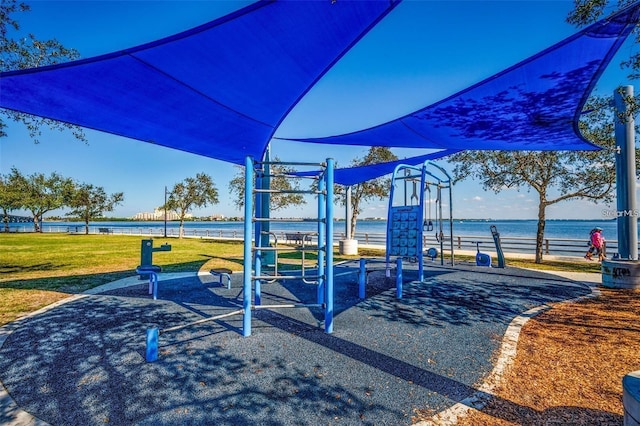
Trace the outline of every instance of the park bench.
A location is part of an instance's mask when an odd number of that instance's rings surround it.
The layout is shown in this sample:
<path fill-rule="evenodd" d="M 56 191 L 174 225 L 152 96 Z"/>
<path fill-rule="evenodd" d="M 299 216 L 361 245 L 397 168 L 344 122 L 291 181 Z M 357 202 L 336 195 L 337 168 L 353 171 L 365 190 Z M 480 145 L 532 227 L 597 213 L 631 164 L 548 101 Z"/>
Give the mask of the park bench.
<path fill-rule="evenodd" d="M 287 243 L 293 243 L 297 245 L 302 245 L 304 241 L 305 242 L 309 242 L 313 241 L 311 235 L 298 232 L 296 233 L 285 233 L 285 239 Z"/>
<path fill-rule="evenodd" d="M 100 234 L 111 234 L 113 233 L 113 229 L 105 227 L 99 227 L 98 229 Z"/>

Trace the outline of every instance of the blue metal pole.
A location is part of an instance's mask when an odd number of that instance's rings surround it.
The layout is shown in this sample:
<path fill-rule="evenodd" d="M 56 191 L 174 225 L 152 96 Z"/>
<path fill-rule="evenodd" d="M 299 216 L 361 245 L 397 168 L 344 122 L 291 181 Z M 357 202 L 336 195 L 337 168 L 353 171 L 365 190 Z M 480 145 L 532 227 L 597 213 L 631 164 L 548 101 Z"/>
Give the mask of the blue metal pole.
<path fill-rule="evenodd" d="M 147 329 L 146 338 L 146 362 L 155 362 L 158 358 L 158 348 L 159 332 L 158 328 Z"/>
<path fill-rule="evenodd" d="M 326 209 L 327 211 L 325 220 L 326 226 L 326 272 L 325 311 L 325 333 L 333 333 L 334 296 L 333 251 L 333 223 L 334 215 L 333 211 L 334 197 L 334 159 L 328 158 L 325 172 L 326 186 Z"/>
<path fill-rule="evenodd" d="M 156 273 L 155 272 L 151 272 L 150 275 L 150 279 L 152 283 L 153 295 L 153 300 L 156 300 L 157 298 L 158 284 L 158 277 Z"/>
<path fill-rule="evenodd" d="M 399 170 L 400 165 L 397 165 L 392 174 L 387 216 L 386 240 L 385 245 L 385 275 L 388 279 L 390 276 L 390 261 L 392 241 L 393 212 L 393 203 L 395 192 L 395 187 L 396 177 Z"/>
<path fill-rule="evenodd" d="M 359 273 L 358 277 L 359 281 L 359 297 L 360 299 L 364 299 L 366 294 L 366 259 L 362 258 L 361 257 L 359 264 Z"/>
<path fill-rule="evenodd" d="M 356 237 L 351 234 L 352 223 L 352 214 L 353 210 L 352 203 L 352 186 L 347 186 L 345 189 L 345 232 L 346 240 L 351 240 Z"/>
<path fill-rule="evenodd" d="M 262 276 L 261 268 L 262 270 L 263 252 L 258 248 L 263 247 L 263 237 L 262 233 L 263 225 L 262 221 L 256 221 L 254 235 L 255 246 L 254 255 L 254 271 L 256 276 Z M 256 193 L 255 200 L 255 215 L 258 219 L 263 217 L 263 206 L 264 200 L 261 193 Z M 261 305 L 261 281 L 256 279 L 255 281 L 254 296 L 254 301 L 255 305 Z M 262 189 L 264 186 L 264 178 L 263 173 L 259 172 L 255 174 L 255 185 L 256 189 Z"/>
<path fill-rule="evenodd" d="M 624 117 L 624 122 L 619 118 L 615 118 L 615 132 L 617 153 L 616 158 L 617 221 L 618 243 L 619 255 L 621 259 L 638 260 L 637 213 L 636 201 L 635 130 L 634 117 L 631 115 L 625 98 L 634 98 L 633 86 L 623 86 L 614 92 L 614 98 L 617 112 Z"/>
<path fill-rule="evenodd" d="M 271 189 L 271 168 L 270 164 L 271 160 L 270 153 L 270 145 L 268 145 L 265 151 L 262 177 L 262 189 Z M 270 218 L 270 201 L 271 197 L 269 192 L 261 193 L 261 213 L 260 217 L 265 218 Z M 265 231 L 265 233 L 261 233 L 261 247 L 270 247 L 270 237 L 269 233 L 271 228 L 270 222 L 266 221 L 261 226 L 261 231 Z M 267 265 L 274 263 L 275 253 L 270 251 L 262 252 L 262 263 Z M 257 272 L 256 275 L 260 275 Z"/>
<path fill-rule="evenodd" d="M 423 246 L 424 242 L 423 235 L 424 225 L 424 204 L 425 202 L 424 197 L 426 178 L 426 162 L 422 166 L 420 195 L 419 199 L 420 199 L 419 217 L 418 224 L 419 228 L 418 232 L 419 242 L 416 242 L 416 246 L 418 247 L 418 254 L 417 252 L 419 270 L 418 273 L 418 278 L 421 283 L 424 278 L 424 248 Z"/>
<path fill-rule="evenodd" d="M 403 283 L 402 262 L 402 257 L 398 257 L 396 261 L 397 265 L 396 278 L 396 296 L 398 299 L 402 299 L 403 295 L 402 296 L 403 290 Z"/>
<path fill-rule="evenodd" d="M 320 276 L 317 289 L 317 303 L 319 304 L 324 303 L 325 280 L 323 276 L 325 268 L 325 252 L 326 244 L 324 220 L 326 217 L 326 195 L 322 193 L 325 189 L 324 177 L 318 180 L 318 228 L 317 262 L 318 274 Z"/>
<path fill-rule="evenodd" d="M 253 188 L 253 161 L 248 155 L 245 160 L 245 175 L 244 230 L 244 256 L 243 271 L 244 275 L 243 280 L 243 336 L 251 336 L 251 292 L 252 264 L 251 251 L 252 241 L 251 237 L 252 225 L 252 216 L 253 206 L 252 202 Z"/>

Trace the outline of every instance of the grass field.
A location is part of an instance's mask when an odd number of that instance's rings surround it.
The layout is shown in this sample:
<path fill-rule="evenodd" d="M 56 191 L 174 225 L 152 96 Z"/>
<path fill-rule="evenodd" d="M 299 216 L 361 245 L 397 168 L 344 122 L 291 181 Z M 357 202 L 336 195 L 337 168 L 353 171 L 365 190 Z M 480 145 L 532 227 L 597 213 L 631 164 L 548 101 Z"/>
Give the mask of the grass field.
<path fill-rule="evenodd" d="M 133 275 L 136 267 L 141 263 L 140 252 L 142 238 L 138 236 L 108 235 L 84 235 L 20 233 L 2 233 L 0 239 L 0 325 L 8 323 L 19 317 L 70 295 L 116 280 Z M 207 271 L 212 268 L 227 268 L 237 271 L 243 268 L 243 241 L 232 241 L 188 238 L 184 239 L 168 238 L 154 238 L 154 248 L 168 242 L 172 248 L 170 252 L 154 252 L 153 263 L 162 267 L 163 272 L 188 272 Z M 599 264 L 586 262 L 572 263 L 550 261 L 540 265 L 522 259 L 507 260 L 510 266 L 589 272 L 599 272 Z M 286 252 L 279 257 L 279 269 L 300 265 L 300 253 Z M 382 256 L 384 251 L 360 248 L 358 256 L 335 256 L 336 261 L 359 257 Z M 315 256 L 307 254 L 306 259 L 309 264 L 315 262 Z M 459 261 L 469 260 L 470 257 L 456 256 Z"/>

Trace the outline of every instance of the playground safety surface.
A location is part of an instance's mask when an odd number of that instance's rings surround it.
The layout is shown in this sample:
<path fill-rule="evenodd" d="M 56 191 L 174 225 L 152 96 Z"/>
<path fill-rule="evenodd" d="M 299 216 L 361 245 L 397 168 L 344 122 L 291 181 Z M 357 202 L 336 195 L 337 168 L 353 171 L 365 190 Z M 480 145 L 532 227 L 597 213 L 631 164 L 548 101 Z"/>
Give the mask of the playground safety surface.
<path fill-rule="evenodd" d="M 0 328 L 0 380 L 10 396 L 0 399 L 0 424 L 18 423 L 20 411 L 52 425 L 162 425 L 185 424 L 247 425 L 409 425 L 416 410 L 432 410 L 434 414 L 473 394 L 491 371 L 507 327 L 516 316 L 534 307 L 587 295 L 592 291 L 583 283 L 540 272 L 514 268 L 490 269 L 461 264 L 454 267 L 428 264 L 423 282 L 416 282 L 417 270 L 404 270 L 404 299 L 395 298 L 395 278 L 386 279 L 382 270 L 370 274 L 366 299 L 358 299 L 357 274 L 336 276 L 334 332 L 326 335 L 322 327 L 322 311 L 318 308 L 255 310 L 251 337 L 241 336 L 242 315 L 202 323 L 164 334 L 161 330 L 238 309 L 241 304 L 242 274 L 234 274 L 230 291 L 207 275 L 161 275 L 157 301 L 148 294 L 148 284 L 134 277 L 110 284 L 20 320 Z M 263 285 L 262 304 L 315 302 L 316 287 L 296 280 Z M 152 327 L 160 328 L 159 359 L 151 364 L 145 361 L 145 331 Z"/>

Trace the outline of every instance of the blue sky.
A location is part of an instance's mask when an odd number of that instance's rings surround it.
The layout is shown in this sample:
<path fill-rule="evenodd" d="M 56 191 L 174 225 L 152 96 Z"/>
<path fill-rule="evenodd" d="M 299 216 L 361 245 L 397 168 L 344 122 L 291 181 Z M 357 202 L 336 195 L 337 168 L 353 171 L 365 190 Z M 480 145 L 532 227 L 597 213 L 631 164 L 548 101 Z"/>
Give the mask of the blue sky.
<path fill-rule="evenodd" d="M 534 54 L 576 32 L 565 20 L 573 1 L 405 1 L 380 23 L 333 68 L 296 107 L 277 130 L 276 137 L 313 137 L 354 131 L 396 118 L 432 103 L 465 88 Z M 0 174 L 15 166 L 25 174 L 57 172 L 65 176 L 104 187 L 107 192 L 125 192 L 125 202 L 109 215 L 127 217 L 142 211 L 151 211 L 164 201 L 164 188 L 203 171 L 214 177 L 221 203 L 193 212 L 197 215 L 222 214 L 226 216 L 240 216 L 229 195 L 228 184 L 238 169 L 226 163 L 162 147 L 87 130 L 88 144 L 81 143 L 67 133 L 45 131 L 37 145 L 30 141 L 26 129 L 11 123 L 7 138 L 0 139 Z M 24 32 L 31 32 L 41 39 L 55 38 L 66 46 L 77 49 L 85 58 L 141 44 L 191 28 L 237 9 L 250 2 L 223 1 L 27 1 L 33 10 L 17 16 Z M 484 191 L 477 181 L 457 183 L 453 189 L 453 216 L 462 218 L 537 219 L 537 194 L 510 190 L 496 194 Z M 367 152 L 363 147 L 328 148 L 321 146 L 277 141 L 272 144 L 272 152 L 284 160 L 320 161 L 332 156 L 342 166 Z M 602 218 L 602 211 L 612 207 L 582 201 L 560 203 L 547 209 L 547 218 Z M 610 94 L 619 84 L 629 84 L 617 65 L 633 48 L 628 42 L 613 61 L 596 89 L 599 94 Z M 387 200 L 368 203 L 361 217 L 386 217 Z M 316 211 L 311 198 L 307 207 L 297 207 L 275 213 L 284 216 L 312 216 Z M 426 152 L 398 148 L 394 152 L 401 158 Z M 343 216 L 342 209 L 337 209 L 336 216 Z M 452 169 L 444 162 L 440 162 L 445 169 Z"/>

